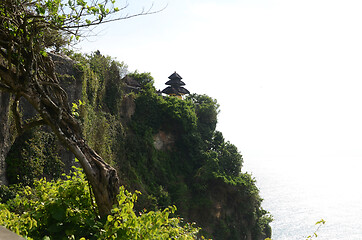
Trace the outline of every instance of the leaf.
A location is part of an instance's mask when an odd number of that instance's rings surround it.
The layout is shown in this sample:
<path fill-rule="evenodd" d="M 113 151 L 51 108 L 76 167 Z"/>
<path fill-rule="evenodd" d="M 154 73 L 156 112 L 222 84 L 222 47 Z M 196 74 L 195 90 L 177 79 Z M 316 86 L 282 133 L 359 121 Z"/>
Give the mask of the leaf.
<path fill-rule="evenodd" d="M 120 211 L 119 208 L 114 208 L 111 210 L 112 213 L 116 213 Z"/>
<path fill-rule="evenodd" d="M 42 50 L 41 49 L 40 53 L 42 56 L 47 57 L 48 55 L 46 51 Z"/>
<path fill-rule="evenodd" d="M 37 11 L 40 15 L 44 15 L 45 13 L 45 8 L 40 5 L 41 4 L 36 4 Z"/>
<path fill-rule="evenodd" d="M 325 224 L 327 222 L 325 220 L 321 219 L 320 221 L 316 222 L 315 226 L 316 225 L 321 224 Z"/>

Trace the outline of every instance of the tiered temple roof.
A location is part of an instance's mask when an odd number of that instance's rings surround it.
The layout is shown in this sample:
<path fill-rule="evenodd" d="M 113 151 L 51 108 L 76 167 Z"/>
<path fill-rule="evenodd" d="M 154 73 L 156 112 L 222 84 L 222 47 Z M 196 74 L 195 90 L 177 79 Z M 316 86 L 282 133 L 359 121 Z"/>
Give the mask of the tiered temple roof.
<path fill-rule="evenodd" d="M 162 90 L 162 92 L 171 96 L 176 96 L 180 98 L 182 98 L 182 96 L 186 94 L 190 94 L 190 93 L 187 89 L 183 87 L 185 84 L 182 80 L 181 82 L 182 77 L 178 74 L 175 72 L 167 78 L 171 79 L 164 84 L 168 85 L 170 85 L 169 86 Z"/>

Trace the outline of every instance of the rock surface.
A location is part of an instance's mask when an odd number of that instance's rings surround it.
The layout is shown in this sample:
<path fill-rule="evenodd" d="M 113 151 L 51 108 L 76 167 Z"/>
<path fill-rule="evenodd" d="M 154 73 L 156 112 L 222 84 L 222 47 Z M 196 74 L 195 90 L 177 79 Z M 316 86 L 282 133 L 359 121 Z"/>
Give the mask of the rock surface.
<path fill-rule="evenodd" d="M 0 240 L 24 240 L 26 239 L 14 233 L 2 226 L 0 226 Z"/>
<path fill-rule="evenodd" d="M 5 158 L 10 148 L 10 129 L 9 112 L 10 98 L 9 94 L 4 92 L 0 92 L 0 185 L 3 184 L 7 184 L 5 172 L 6 167 L 5 164 Z"/>

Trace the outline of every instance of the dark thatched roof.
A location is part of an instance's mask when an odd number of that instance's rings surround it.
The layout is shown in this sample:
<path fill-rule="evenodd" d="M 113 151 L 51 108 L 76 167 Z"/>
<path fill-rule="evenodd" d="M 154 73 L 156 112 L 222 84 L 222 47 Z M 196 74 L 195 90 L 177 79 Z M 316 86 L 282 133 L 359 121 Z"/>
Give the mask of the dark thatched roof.
<path fill-rule="evenodd" d="M 183 87 L 177 86 L 179 87 L 175 86 L 168 86 L 170 87 L 166 87 L 163 91 L 162 89 L 162 93 L 168 94 L 171 95 L 173 94 L 178 95 L 190 94 L 190 92 L 186 89 Z"/>
<path fill-rule="evenodd" d="M 171 79 L 164 84 L 174 86 L 172 85 L 182 86 L 186 84 L 182 81 L 181 82 L 182 77 L 178 74 L 175 72 L 167 78 Z"/>
<path fill-rule="evenodd" d="M 185 88 L 180 86 L 186 85 L 185 84 L 182 80 L 181 82 L 182 77 L 178 74 L 175 71 L 173 74 L 169 76 L 169 81 L 164 84 L 169 85 L 171 85 L 167 87 L 161 92 L 170 95 L 182 96 L 182 95 L 186 94 L 190 94 L 190 92 Z"/>
<path fill-rule="evenodd" d="M 172 79 L 180 79 L 181 81 L 182 77 L 177 73 L 176 72 L 176 71 L 167 78 Z"/>
<path fill-rule="evenodd" d="M 175 79 L 173 79 L 168 81 L 164 84 L 168 85 L 172 85 L 170 86 L 174 85 L 181 86 L 186 85 L 183 81 Z"/>

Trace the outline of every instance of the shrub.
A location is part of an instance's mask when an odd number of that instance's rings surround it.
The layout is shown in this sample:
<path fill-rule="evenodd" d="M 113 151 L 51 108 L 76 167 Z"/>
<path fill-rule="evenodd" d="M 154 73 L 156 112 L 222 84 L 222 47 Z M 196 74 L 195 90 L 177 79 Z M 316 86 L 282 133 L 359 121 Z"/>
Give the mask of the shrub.
<path fill-rule="evenodd" d="M 94 206 L 95 203 L 89 187 L 84 175 L 79 168 L 74 168 L 75 170 L 70 176 L 66 176 L 66 180 L 48 181 L 44 179 L 34 181 L 33 187 L 26 186 L 19 190 L 15 198 L 9 200 L 4 204 L 0 204 L 0 224 L 17 233 L 29 239 L 142 239 L 195 239 L 199 229 L 190 224 L 183 224 L 181 219 L 169 216 L 175 212 L 176 207 L 171 207 L 167 208 L 162 211 L 145 211 L 137 214 L 134 210 L 134 204 L 137 199 L 137 193 L 132 194 L 122 187 L 118 196 L 119 204 L 112 210 L 112 214 L 105 219 L 99 219 Z"/>

